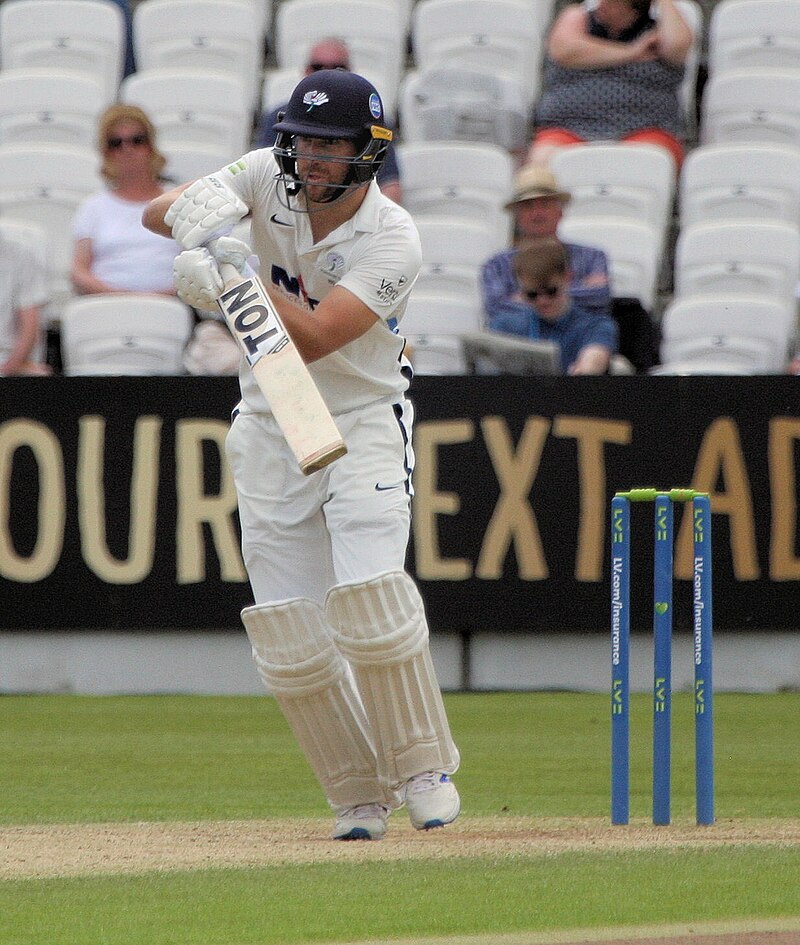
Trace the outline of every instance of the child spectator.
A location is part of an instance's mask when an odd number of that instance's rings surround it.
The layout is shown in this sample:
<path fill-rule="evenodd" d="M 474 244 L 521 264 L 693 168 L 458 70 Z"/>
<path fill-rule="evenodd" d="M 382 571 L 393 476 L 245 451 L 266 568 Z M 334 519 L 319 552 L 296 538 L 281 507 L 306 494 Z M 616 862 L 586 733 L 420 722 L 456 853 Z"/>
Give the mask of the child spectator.
<path fill-rule="evenodd" d="M 528 317 L 524 324 L 518 316 L 511 319 L 498 318 L 491 327 L 495 330 L 529 338 L 555 341 L 560 346 L 563 372 L 574 375 L 607 374 L 612 356 L 618 350 L 618 331 L 616 323 L 610 316 L 593 314 L 582 309 L 570 298 L 567 248 L 556 237 L 547 237 L 521 245 L 514 258 L 514 270 L 523 295 L 527 299 Z"/>

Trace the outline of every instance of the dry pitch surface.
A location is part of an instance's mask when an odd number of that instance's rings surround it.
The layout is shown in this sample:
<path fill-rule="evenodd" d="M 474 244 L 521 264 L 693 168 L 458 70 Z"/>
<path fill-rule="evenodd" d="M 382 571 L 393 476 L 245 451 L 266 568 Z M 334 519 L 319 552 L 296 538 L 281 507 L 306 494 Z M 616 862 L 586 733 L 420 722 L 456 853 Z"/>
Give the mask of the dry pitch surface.
<path fill-rule="evenodd" d="M 285 863 L 356 862 L 420 859 L 437 860 L 458 857 L 544 857 L 568 851 L 613 851 L 682 848 L 706 849 L 738 844 L 800 846 L 800 820 L 721 821 L 711 827 L 699 828 L 688 822 L 657 828 L 644 821 L 616 828 L 600 819 L 464 818 L 446 829 L 426 834 L 412 830 L 406 820 L 396 816 L 386 839 L 378 843 L 341 843 L 328 840 L 330 821 L 321 819 L 293 820 L 19 826 L 0 828 L 0 879 L 17 879 L 268 866 Z M 799 917 L 769 922 L 694 924 L 688 926 L 504 936 L 467 936 L 414 941 L 414 945 L 594 945 L 601 942 L 622 945 L 800 945 Z"/>

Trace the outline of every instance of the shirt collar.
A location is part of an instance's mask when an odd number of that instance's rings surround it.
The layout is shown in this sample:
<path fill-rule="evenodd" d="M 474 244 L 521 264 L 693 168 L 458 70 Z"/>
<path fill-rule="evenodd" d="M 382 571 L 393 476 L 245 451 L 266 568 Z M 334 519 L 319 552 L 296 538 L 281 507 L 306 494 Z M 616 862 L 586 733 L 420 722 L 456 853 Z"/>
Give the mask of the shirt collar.
<path fill-rule="evenodd" d="M 320 241 L 319 246 L 339 243 L 345 240 L 352 239 L 358 232 L 377 232 L 379 228 L 379 216 L 382 203 L 381 198 L 381 192 L 377 182 L 373 179 L 368 186 L 366 195 L 360 206 L 354 215 Z"/>

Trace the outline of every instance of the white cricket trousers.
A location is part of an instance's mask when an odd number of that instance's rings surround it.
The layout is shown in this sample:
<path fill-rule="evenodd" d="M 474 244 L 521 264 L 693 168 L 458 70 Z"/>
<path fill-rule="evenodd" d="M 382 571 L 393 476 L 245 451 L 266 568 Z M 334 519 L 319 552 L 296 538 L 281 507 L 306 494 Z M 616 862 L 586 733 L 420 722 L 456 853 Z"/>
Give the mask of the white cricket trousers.
<path fill-rule="evenodd" d="M 256 604 L 305 597 L 323 604 L 327 590 L 338 583 L 365 580 L 384 571 L 404 569 L 410 529 L 410 481 L 414 460 L 411 438 L 413 407 L 407 400 L 397 404 L 380 402 L 335 417 L 349 452 L 322 470 L 304 476 L 271 415 L 238 414 L 227 436 L 226 449 L 238 493 L 244 559 Z"/>

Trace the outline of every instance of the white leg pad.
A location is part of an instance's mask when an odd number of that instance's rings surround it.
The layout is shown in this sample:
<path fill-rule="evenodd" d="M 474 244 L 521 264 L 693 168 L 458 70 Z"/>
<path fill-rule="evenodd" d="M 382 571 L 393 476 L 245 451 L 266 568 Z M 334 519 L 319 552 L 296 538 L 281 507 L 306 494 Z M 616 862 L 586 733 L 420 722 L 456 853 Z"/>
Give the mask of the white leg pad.
<path fill-rule="evenodd" d="M 274 696 L 333 809 L 338 812 L 357 805 L 376 803 L 396 806 L 396 800 L 387 798 L 386 788 L 378 777 L 375 750 L 368 736 L 369 726 L 362 705 L 346 663 L 336 649 L 320 606 L 311 600 L 299 598 L 247 608 L 240 614 L 252 646 L 253 658 L 262 681 Z"/>
<path fill-rule="evenodd" d="M 339 650 L 351 664 L 376 744 L 379 772 L 394 789 L 411 777 L 427 771 L 455 772 L 459 763 L 459 753 L 452 739 L 429 649 L 429 632 L 421 596 L 411 577 L 403 571 L 391 571 L 365 581 L 337 585 L 326 596 L 326 613 Z"/>

